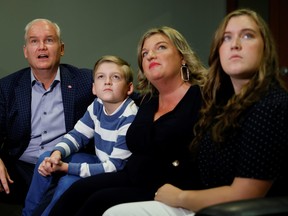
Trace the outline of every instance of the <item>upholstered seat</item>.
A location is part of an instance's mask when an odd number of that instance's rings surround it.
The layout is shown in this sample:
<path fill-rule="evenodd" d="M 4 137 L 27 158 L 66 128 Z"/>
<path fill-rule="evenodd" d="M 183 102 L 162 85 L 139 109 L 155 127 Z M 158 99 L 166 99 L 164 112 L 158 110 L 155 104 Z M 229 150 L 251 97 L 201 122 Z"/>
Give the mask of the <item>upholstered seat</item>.
<path fill-rule="evenodd" d="M 237 201 L 220 204 L 214 205 L 203 209 L 198 212 L 195 216 L 266 216 L 270 215 L 277 216 L 281 216 L 288 215 L 288 196 L 283 197 L 278 197 L 262 198 L 246 200 Z"/>

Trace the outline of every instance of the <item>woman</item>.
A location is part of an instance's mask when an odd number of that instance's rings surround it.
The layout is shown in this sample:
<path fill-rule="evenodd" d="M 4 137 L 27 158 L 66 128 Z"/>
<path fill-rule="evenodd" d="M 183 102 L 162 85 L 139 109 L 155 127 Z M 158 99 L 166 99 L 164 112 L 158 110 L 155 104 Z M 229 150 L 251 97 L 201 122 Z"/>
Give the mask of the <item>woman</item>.
<path fill-rule="evenodd" d="M 138 47 L 139 81 L 139 90 L 145 95 L 134 121 L 129 128 L 126 135 L 127 145 L 132 154 L 122 172 L 102 174 L 81 180 L 72 185 L 62 196 L 51 211 L 51 215 L 74 215 L 77 211 L 77 215 L 102 215 L 107 208 L 119 203 L 134 201 L 153 200 L 155 191 L 167 181 L 185 189 L 194 178 L 191 171 L 189 145 L 194 137 L 192 130 L 197 120 L 202 101 L 200 87 L 204 82 L 206 70 L 183 36 L 177 30 L 167 27 L 149 29 L 140 40 Z"/>
<path fill-rule="evenodd" d="M 181 188 L 171 184 L 166 184 L 159 188 L 155 196 L 156 201 L 122 204 L 105 211 L 104 216 L 159 215 L 192 215 L 200 209 L 211 205 L 225 202 L 259 197 L 287 195 L 287 188 L 288 122 L 288 93 L 280 77 L 275 46 L 268 28 L 262 18 L 253 11 L 245 9 L 239 9 L 227 15 L 217 30 L 213 41 L 209 59 L 210 68 L 207 81 L 203 88 L 204 104 L 201 110 L 201 117 L 195 129 L 197 135 L 191 144 L 191 148 L 195 155 L 198 167 L 200 180 L 202 185 L 197 190 Z"/>

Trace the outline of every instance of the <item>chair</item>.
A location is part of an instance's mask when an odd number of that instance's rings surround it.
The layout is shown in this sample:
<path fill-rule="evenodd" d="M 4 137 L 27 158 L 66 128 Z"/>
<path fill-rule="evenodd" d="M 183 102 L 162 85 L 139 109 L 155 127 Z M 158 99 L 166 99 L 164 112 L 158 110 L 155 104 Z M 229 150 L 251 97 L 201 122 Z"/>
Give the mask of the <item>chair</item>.
<path fill-rule="evenodd" d="M 273 197 L 261 198 L 245 200 L 229 202 L 215 205 L 204 208 L 196 213 L 195 216 L 273 216 L 281 216 L 288 215 L 288 196 L 284 196 L 282 197 Z"/>

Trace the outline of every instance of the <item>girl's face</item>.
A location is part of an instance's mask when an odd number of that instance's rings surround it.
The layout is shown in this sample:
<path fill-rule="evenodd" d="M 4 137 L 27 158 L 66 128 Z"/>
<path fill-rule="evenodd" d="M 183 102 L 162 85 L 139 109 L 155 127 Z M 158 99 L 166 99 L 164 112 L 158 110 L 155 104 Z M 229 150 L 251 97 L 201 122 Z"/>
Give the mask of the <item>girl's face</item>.
<path fill-rule="evenodd" d="M 219 52 L 221 64 L 223 69 L 225 73 L 229 75 L 234 86 L 239 88 L 249 81 L 255 72 L 259 70 L 259 68 L 263 55 L 264 47 L 264 43 L 258 27 L 254 20 L 248 16 L 244 15 L 240 16 L 232 17 L 229 21 L 226 27 L 224 32 L 222 45 L 220 47 Z"/>

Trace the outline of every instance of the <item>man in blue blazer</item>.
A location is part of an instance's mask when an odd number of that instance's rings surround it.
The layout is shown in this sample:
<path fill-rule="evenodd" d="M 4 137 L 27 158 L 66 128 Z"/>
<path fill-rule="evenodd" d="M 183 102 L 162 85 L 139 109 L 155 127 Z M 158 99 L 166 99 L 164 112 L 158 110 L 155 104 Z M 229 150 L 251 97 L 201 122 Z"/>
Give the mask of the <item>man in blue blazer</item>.
<path fill-rule="evenodd" d="M 25 44 L 23 48 L 24 55 L 28 62 L 30 67 L 18 71 L 5 77 L 0 80 L 0 202 L 18 203 L 23 204 L 32 176 L 36 161 L 41 154 L 46 151 L 52 149 L 55 144 L 58 143 L 62 136 L 72 129 L 77 121 L 81 117 L 94 99 L 92 92 L 92 71 L 87 69 L 80 69 L 68 64 L 60 64 L 60 60 L 64 53 L 64 44 L 61 39 L 60 29 L 58 25 L 46 19 L 36 19 L 27 24 L 25 31 Z"/>

